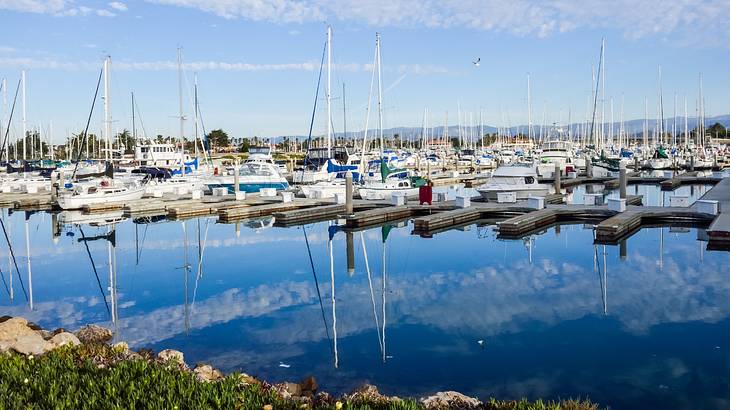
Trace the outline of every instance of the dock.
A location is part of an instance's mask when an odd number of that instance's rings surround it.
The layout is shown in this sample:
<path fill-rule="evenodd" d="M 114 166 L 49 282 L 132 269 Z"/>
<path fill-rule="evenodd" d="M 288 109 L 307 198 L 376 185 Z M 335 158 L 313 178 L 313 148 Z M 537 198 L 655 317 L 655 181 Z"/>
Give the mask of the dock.
<path fill-rule="evenodd" d="M 413 220 L 413 234 L 429 237 L 437 233 L 484 221 L 493 222 L 499 238 L 512 239 L 534 234 L 556 225 L 584 221 L 594 226 L 596 243 L 614 244 L 626 239 L 643 227 L 652 226 L 690 226 L 706 230 L 708 246 L 720 249 L 730 249 L 730 178 L 707 177 L 693 171 L 671 177 L 643 177 L 633 172 L 627 173 L 626 184 L 646 184 L 659 185 L 663 191 L 671 191 L 682 185 L 714 185 L 702 196 L 701 201 L 716 201 L 717 211 L 711 211 L 694 205 L 686 207 L 654 207 L 642 206 L 642 196 L 627 195 L 624 212 L 613 211 L 606 205 L 565 204 L 563 193 L 545 195 L 543 204 L 533 208 L 525 201 L 510 203 L 486 202 L 477 197 L 420 204 L 412 200 L 395 206 L 392 200 L 371 201 L 358 199 L 352 201 L 353 212 L 346 215 L 346 205 L 332 198 L 326 199 L 294 198 L 290 195 L 262 196 L 258 194 L 250 194 L 237 200 L 235 195 L 193 197 L 192 194 L 166 194 L 161 197 L 150 196 L 123 204 L 89 205 L 82 212 L 91 217 L 112 212 L 140 221 L 176 220 L 203 217 L 215 217 L 219 223 L 236 223 L 249 219 L 273 216 L 275 226 L 286 227 L 335 220 L 346 231 L 356 231 L 409 220 Z M 56 212 L 49 192 L 31 193 L 5 193 L 0 196 L 0 206 L 16 210 Z M 561 179 L 561 188 L 587 184 L 601 184 L 611 190 L 621 182 L 615 178 L 580 177 Z M 439 178 L 441 183 L 479 181 L 474 177 L 454 175 L 453 180 L 446 176 Z M 541 178 L 540 182 L 547 183 L 556 181 Z M 716 202 L 703 202 L 713 206 Z"/>

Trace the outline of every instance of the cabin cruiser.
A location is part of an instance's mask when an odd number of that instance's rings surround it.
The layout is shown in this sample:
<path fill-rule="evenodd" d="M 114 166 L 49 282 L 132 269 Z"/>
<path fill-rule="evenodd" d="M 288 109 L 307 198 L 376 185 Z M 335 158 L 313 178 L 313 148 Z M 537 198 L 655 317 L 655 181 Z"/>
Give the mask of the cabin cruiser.
<path fill-rule="evenodd" d="M 565 174 L 575 171 L 575 167 L 573 161 L 572 142 L 561 140 L 551 140 L 542 144 L 541 148 L 541 152 L 539 156 L 538 175 L 547 175 L 555 172 L 555 164 L 557 164 L 562 173 Z"/>
<path fill-rule="evenodd" d="M 282 163 L 274 161 L 271 151 L 271 146 L 251 146 L 248 150 L 249 155 L 245 163 L 253 162 L 266 163 L 271 164 L 277 167 L 280 174 L 286 174 L 288 170 L 285 163 Z"/>
<path fill-rule="evenodd" d="M 258 192 L 263 188 L 273 188 L 277 190 L 284 190 L 290 188 L 286 179 L 280 175 L 278 168 L 273 164 L 262 162 L 247 162 L 236 167 L 229 167 L 225 169 L 221 175 L 213 176 L 203 183 L 210 188 L 227 188 L 232 194 L 235 190 L 235 172 L 238 171 L 239 192 Z"/>
<path fill-rule="evenodd" d="M 177 150 L 174 144 L 170 143 L 155 143 L 150 141 L 145 143 L 139 141 L 135 148 L 134 160 L 141 166 L 165 167 L 173 169 L 179 169 L 183 166 L 189 166 L 194 165 L 197 169 L 197 162 L 183 151 Z"/>
<path fill-rule="evenodd" d="M 517 199 L 524 199 L 535 196 L 544 196 L 548 194 L 549 190 L 549 186 L 538 183 L 538 176 L 536 170 L 531 166 L 511 165 L 509 166 L 501 166 L 496 169 L 487 183 L 477 188 L 482 197 L 488 200 L 496 200 L 499 193 L 514 192 Z"/>

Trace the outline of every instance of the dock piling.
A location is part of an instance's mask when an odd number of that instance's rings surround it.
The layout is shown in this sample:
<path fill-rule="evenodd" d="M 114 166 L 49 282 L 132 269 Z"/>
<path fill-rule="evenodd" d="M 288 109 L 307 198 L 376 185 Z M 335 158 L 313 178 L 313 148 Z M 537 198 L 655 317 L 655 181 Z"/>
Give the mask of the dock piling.
<path fill-rule="evenodd" d="M 348 171 L 345 176 L 346 186 L 346 196 L 345 211 L 347 215 L 353 215 L 353 177 L 352 173 Z"/>
<path fill-rule="evenodd" d="M 627 185 L 627 171 L 626 166 L 624 163 L 620 163 L 619 168 L 619 182 L 620 198 L 622 199 L 626 199 L 627 197 L 627 191 L 626 193 Z"/>
<path fill-rule="evenodd" d="M 554 168 L 554 183 L 555 193 L 558 194 L 561 192 L 561 171 L 559 163 L 556 162 Z"/>

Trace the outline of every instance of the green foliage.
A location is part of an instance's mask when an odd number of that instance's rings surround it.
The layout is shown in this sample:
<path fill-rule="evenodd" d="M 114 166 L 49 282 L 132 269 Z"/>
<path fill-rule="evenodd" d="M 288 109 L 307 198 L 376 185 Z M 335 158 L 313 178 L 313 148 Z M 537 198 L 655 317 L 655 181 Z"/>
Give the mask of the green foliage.
<path fill-rule="evenodd" d="M 142 352 L 134 358 L 127 357 L 124 351 L 102 344 L 86 344 L 76 347 L 62 347 L 42 356 L 31 359 L 19 354 L 0 354 L 0 409 L 137 409 L 263 409 L 266 404 L 276 409 L 292 410 L 304 408 L 299 402 L 283 399 L 265 383 L 252 382 L 238 374 L 232 374 L 215 383 L 199 382 L 191 372 L 181 370 L 177 363 L 161 364 L 151 360 L 149 352 Z M 326 409 L 340 409 L 414 410 L 423 408 L 414 400 L 390 400 L 383 398 L 368 399 L 361 397 L 339 403 L 333 399 L 315 400 L 313 408 Z M 485 410 L 596 410 L 598 406 L 587 401 L 531 402 L 526 400 L 512 401 L 498 401 L 493 399 L 483 404 Z"/>
<path fill-rule="evenodd" d="M 217 129 L 209 132 L 207 136 L 210 144 L 216 147 L 227 147 L 230 143 L 228 134 L 221 129 Z"/>

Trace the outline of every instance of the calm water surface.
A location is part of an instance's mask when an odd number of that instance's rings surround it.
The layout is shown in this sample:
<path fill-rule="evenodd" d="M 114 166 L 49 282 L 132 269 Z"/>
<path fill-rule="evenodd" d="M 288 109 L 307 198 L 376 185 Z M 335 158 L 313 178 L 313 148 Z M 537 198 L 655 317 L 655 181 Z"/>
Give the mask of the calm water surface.
<path fill-rule="evenodd" d="M 517 398 L 587 397 L 613 408 L 729 408 L 730 400 L 730 253 L 706 251 L 696 229 L 666 227 L 640 230 L 622 246 L 593 245 L 591 225 L 563 225 L 523 240 L 498 240 L 490 225 L 473 225 L 425 239 L 411 234 L 412 226 L 406 223 L 352 234 L 353 271 L 347 272 L 347 233 L 334 230 L 327 222 L 296 228 L 274 228 L 268 219 L 227 226 L 209 218 L 141 224 L 128 219 L 109 227 L 72 223 L 80 215 L 62 214 L 55 219 L 67 221 L 54 238 L 51 214 L 18 212 L 6 217 L 21 274 L 12 278 L 13 301 L 4 287 L 0 289 L 0 314 L 22 315 L 45 327 L 74 329 L 92 322 L 116 329 L 115 339 L 128 341 L 132 347 L 182 349 L 189 363 L 206 362 L 228 371 L 242 371 L 274 381 L 297 380 L 313 373 L 326 391 L 343 392 L 369 381 L 388 394 L 417 396 L 447 388 L 482 397 Z M 10 260 L 5 242 L 0 240 L 0 267 L 9 286 Z M 27 273 L 26 228 L 28 232 L 32 280 Z M 658 188 L 639 187 L 658 198 Z"/>

